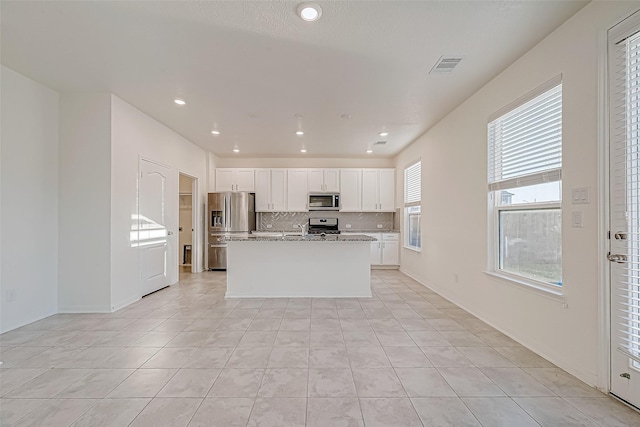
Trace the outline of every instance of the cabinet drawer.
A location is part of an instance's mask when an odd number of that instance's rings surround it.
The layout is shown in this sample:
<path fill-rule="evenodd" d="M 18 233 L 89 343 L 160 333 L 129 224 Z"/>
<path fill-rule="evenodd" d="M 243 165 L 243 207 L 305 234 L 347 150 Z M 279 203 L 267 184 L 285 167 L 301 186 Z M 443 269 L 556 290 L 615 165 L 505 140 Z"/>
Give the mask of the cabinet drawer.
<path fill-rule="evenodd" d="M 387 241 L 398 241 L 399 239 L 399 233 L 382 233 L 382 240 Z"/>

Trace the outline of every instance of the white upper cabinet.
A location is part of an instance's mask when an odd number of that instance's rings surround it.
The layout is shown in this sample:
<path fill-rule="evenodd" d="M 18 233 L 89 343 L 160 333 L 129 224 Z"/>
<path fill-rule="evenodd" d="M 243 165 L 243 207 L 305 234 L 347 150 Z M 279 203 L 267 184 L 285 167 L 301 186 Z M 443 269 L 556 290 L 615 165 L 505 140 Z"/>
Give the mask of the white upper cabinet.
<path fill-rule="evenodd" d="M 254 169 L 248 168 L 217 168 L 215 173 L 216 177 L 215 187 L 216 191 L 241 191 L 252 192 L 255 190 L 254 181 Z"/>
<path fill-rule="evenodd" d="M 379 174 L 379 195 L 380 211 L 395 211 L 395 169 L 380 169 Z"/>
<path fill-rule="evenodd" d="M 361 183 L 362 169 L 340 169 L 340 186 L 341 208 L 341 212 L 359 212 L 362 210 L 361 201 Z"/>
<path fill-rule="evenodd" d="M 362 211 L 368 212 L 385 211 L 394 211 L 395 179 L 395 169 L 364 169 L 362 172 Z"/>
<path fill-rule="evenodd" d="M 286 169 L 255 169 L 255 179 L 256 183 L 255 190 L 256 195 L 255 202 L 256 212 L 286 211 L 286 199 L 287 173 Z"/>
<path fill-rule="evenodd" d="M 366 169 L 362 171 L 362 211 L 378 211 L 378 176 L 379 174 L 377 169 Z"/>
<path fill-rule="evenodd" d="M 307 179 L 308 173 L 307 169 L 287 169 L 287 211 L 292 212 L 304 212 L 308 211 L 307 203 L 308 199 Z"/>
<path fill-rule="evenodd" d="M 330 192 L 340 192 L 340 169 L 324 169 L 324 179 L 325 191 Z"/>
<path fill-rule="evenodd" d="M 315 192 L 340 192 L 340 169 L 308 169 L 308 192 L 312 193 Z"/>
<path fill-rule="evenodd" d="M 308 212 L 308 193 L 340 193 L 341 212 L 393 212 L 395 203 L 395 169 L 365 169 L 353 168 L 337 169 L 333 168 L 317 169 L 307 169 L 301 168 L 281 169 L 265 168 L 261 169 L 239 168 L 219 168 L 215 170 L 216 182 L 215 191 L 247 191 L 256 193 L 256 212 Z"/>

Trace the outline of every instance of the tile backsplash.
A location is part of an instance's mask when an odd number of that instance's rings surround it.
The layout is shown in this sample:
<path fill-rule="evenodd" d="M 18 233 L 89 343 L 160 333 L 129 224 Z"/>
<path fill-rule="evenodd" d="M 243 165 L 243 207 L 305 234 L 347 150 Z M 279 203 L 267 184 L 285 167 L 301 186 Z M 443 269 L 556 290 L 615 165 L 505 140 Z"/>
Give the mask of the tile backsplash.
<path fill-rule="evenodd" d="M 387 231 L 394 229 L 394 213 L 387 212 L 383 213 L 329 212 L 306 212 L 302 213 L 294 212 L 263 212 L 257 214 L 256 227 L 258 231 L 289 230 L 295 230 L 297 225 L 308 223 L 308 218 L 338 218 L 339 229 L 344 231 L 375 230 L 379 229 Z M 352 226 L 350 228 L 346 227 L 348 223 Z"/>

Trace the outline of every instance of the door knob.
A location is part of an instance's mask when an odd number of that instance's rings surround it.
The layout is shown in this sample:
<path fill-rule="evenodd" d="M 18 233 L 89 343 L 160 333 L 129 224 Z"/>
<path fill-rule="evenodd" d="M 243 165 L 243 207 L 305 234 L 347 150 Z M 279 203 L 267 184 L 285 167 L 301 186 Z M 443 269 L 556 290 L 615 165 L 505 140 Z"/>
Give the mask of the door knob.
<path fill-rule="evenodd" d="M 622 254 L 608 254 L 607 257 L 608 260 L 612 262 L 621 263 L 626 263 L 627 261 L 627 256 Z"/>
<path fill-rule="evenodd" d="M 167 231 L 168 236 L 169 235 L 173 235 L 174 233 L 171 231 Z"/>

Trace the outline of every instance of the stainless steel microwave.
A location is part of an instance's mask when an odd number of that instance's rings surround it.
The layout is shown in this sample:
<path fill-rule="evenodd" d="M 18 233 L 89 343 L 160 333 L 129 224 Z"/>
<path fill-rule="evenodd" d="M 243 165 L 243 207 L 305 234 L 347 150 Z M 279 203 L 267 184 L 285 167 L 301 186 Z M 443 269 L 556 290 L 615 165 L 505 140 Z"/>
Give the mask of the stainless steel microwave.
<path fill-rule="evenodd" d="M 308 209 L 311 211 L 340 211 L 340 195 L 335 193 L 317 193 L 315 194 L 309 194 L 308 199 Z"/>

